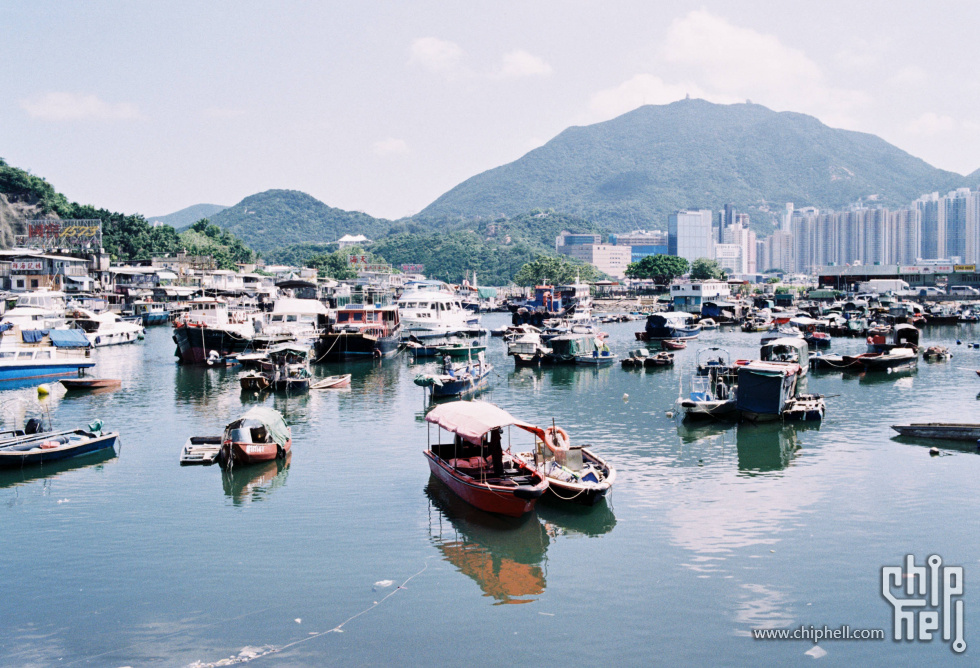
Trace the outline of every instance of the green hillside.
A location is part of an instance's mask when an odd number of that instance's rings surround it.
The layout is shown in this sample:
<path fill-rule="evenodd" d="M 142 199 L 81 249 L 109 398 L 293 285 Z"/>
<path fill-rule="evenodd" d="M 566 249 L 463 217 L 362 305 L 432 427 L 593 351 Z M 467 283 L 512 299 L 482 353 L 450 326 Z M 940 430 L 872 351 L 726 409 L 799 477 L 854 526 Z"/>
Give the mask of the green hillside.
<path fill-rule="evenodd" d="M 232 233 L 252 248 L 260 252 L 292 244 L 333 242 L 345 234 L 362 234 L 372 239 L 384 233 L 390 225 L 389 221 L 374 218 L 364 213 L 346 211 L 331 207 L 303 192 L 291 190 L 269 190 L 247 197 L 237 204 L 209 217 L 211 222 Z"/>
<path fill-rule="evenodd" d="M 719 105 L 700 100 L 685 100 L 662 106 L 645 106 L 604 123 L 571 128 L 516 161 L 472 177 L 438 198 L 416 217 L 438 219 L 513 216 L 539 207 L 572 213 L 617 231 L 641 228 L 665 228 L 667 214 L 681 208 L 718 208 L 730 201 L 740 210 L 753 212 L 753 221 L 764 226 L 771 211 L 782 211 L 785 202 L 836 209 L 866 198 L 889 205 L 904 205 L 923 193 L 966 185 L 965 176 L 937 169 L 873 135 L 829 128 L 813 117 L 791 112 L 778 113 L 754 104 Z"/>
<path fill-rule="evenodd" d="M 223 205 L 209 204 L 203 203 L 190 206 L 170 214 L 159 216 L 151 216 L 146 219 L 152 224 L 163 224 L 171 226 L 178 230 L 189 227 L 194 223 L 203 218 L 208 218 L 229 207 Z"/>

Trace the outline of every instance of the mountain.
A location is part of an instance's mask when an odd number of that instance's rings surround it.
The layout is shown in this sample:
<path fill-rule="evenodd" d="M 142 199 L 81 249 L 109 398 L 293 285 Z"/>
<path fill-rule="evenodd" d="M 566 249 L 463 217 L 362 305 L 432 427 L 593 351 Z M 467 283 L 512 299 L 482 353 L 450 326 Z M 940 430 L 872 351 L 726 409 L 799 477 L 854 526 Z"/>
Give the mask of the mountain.
<path fill-rule="evenodd" d="M 229 207 L 226 206 L 213 204 L 202 204 L 204 203 L 190 206 L 173 213 L 165 215 L 148 217 L 148 221 L 151 225 L 160 223 L 171 226 L 178 230 L 187 227 L 203 218 L 208 218 Z"/>
<path fill-rule="evenodd" d="M 291 190 L 268 190 L 245 198 L 240 202 L 209 217 L 212 223 L 231 232 L 252 248 L 261 252 L 292 244 L 335 241 L 345 234 L 355 235 L 362 234 L 372 239 L 386 232 L 390 225 L 389 221 L 375 218 L 362 212 L 351 212 L 331 207 L 303 192 Z"/>
<path fill-rule="evenodd" d="M 701 100 L 685 100 L 662 106 L 645 106 L 606 122 L 566 129 L 552 140 L 511 163 L 474 176 L 441 196 L 416 216 L 429 219 L 511 216 L 537 208 L 568 212 L 596 222 L 616 231 L 640 228 L 664 228 L 669 212 L 687 208 L 719 208 L 727 202 L 734 203 L 738 210 L 752 212 L 754 223 L 769 223 L 788 201 L 799 207 L 841 208 L 863 199 L 889 205 L 905 205 L 922 194 L 965 186 L 968 179 L 958 174 L 940 170 L 873 135 L 831 128 L 811 116 L 789 112 L 777 112 L 755 104 L 718 105 Z"/>

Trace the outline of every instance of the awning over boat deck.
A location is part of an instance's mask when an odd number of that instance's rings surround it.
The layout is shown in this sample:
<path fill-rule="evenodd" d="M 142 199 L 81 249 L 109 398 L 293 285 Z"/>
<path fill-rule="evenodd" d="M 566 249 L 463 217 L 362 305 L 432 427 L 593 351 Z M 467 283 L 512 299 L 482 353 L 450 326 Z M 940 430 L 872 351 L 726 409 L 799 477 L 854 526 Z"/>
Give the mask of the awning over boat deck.
<path fill-rule="evenodd" d="M 481 401 L 458 401 L 439 405 L 427 414 L 425 419 L 459 436 L 473 444 L 480 445 L 484 435 L 494 429 L 513 425 L 534 433 L 539 432 L 539 428 L 516 418 L 493 404 Z"/>
<path fill-rule="evenodd" d="M 290 438 L 290 431 L 281 414 L 276 410 L 266 407 L 254 407 L 247 412 L 242 418 L 242 420 L 255 420 L 261 422 L 266 428 L 273 441 L 283 447 Z"/>
<path fill-rule="evenodd" d="M 48 331 L 51 342 L 54 346 L 61 348 L 86 348 L 90 346 L 90 342 L 85 335 L 84 331 L 76 329 L 52 329 Z"/>

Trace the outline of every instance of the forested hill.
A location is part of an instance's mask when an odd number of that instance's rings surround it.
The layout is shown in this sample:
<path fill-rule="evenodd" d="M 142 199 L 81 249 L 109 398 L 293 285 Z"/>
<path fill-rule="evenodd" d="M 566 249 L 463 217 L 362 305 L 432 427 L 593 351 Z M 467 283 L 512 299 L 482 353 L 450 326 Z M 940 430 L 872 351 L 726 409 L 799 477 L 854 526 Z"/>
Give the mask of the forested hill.
<path fill-rule="evenodd" d="M 786 202 L 837 209 L 860 200 L 903 206 L 924 193 L 977 184 L 975 179 L 940 170 L 873 135 L 830 128 L 811 116 L 789 112 L 776 112 L 755 104 L 718 105 L 701 100 L 685 100 L 662 106 L 645 106 L 603 123 L 566 129 L 551 141 L 514 162 L 474 176 L 450 190 L 419 213 L 418 218 L 459 218 L 511 216 L 537 208 L 570 212 L 616 231 L 640 228 L 663 228 L 669 212 L 687 208 L 718 208 L 730 201 L 740 210 L 754 212 L 754 222 L 762 222 L 768 211 L 780 212 Z"/>
<path fill-rule="evenodd" d="M 375 218 L 365 213 L 347 211 L 331 207 L 303 192 L 292 190 L 269 190 L 247 197 L 238 203 L 209 217 L 212 223 L 234 234 L 255 250 L 262 252 L 291 244 L 335 241 L 345 234 L 356 235 L 360 234 L 372 239 L 385 233 L 390 225 L 390 221 Z"/>

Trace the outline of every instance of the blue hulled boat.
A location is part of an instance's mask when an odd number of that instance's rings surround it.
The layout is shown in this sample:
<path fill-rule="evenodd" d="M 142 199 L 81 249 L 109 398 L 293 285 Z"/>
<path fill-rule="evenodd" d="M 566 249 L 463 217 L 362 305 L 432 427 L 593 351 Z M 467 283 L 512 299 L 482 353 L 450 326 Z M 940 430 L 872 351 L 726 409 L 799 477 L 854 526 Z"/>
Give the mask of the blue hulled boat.
<path fill-rule="evenodd" d="M 56 432 L 25 433 L 20 431 L 0 433 L 0 468 L 16 468 L 71 458 L 115 447 L 118 441 L 118 432 L 102 433 L 102 422 L 97 420 L 84 429 L 79 429 Z"/>

